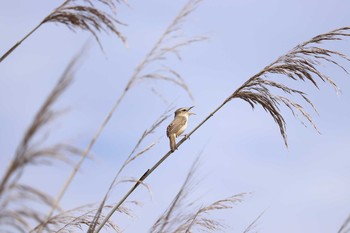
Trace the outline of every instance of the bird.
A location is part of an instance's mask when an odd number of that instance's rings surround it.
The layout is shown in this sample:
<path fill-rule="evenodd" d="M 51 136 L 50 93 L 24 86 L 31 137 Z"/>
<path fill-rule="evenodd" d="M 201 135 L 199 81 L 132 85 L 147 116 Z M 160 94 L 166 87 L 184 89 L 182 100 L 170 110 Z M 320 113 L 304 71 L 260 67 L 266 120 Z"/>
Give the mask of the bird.
<path fill-rule="evenodd" d="M 182 134 L 185 130 L 187 128 L 188 118 L 191 115 L 195 115 L 195 113 L 189 112 L 194 106 L 187 108 L 180 108 L 175 111 L 173 120 L 168 126 L 166 132 L 168 137 L 170 141 L 170 148 L 171 152 L 174 152 L 177 148 L 176 142 L 176 138 Z"/>

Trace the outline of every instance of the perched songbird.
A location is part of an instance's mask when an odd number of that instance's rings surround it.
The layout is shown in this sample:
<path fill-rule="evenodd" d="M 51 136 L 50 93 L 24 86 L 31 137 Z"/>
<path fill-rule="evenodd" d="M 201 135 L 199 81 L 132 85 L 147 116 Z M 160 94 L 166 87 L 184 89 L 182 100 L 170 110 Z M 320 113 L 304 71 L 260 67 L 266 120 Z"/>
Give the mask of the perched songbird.
<path fill-rule="evenodd" d="M 170 148 L 173 153 L 177 148 L 176 145 L 176 137 L 180 136 L 185 130 L 187 126 L 188 118 L 191 115 L 196 114 L 188 111 L 194 107 L 193 105 L 192 107 L 186 108 L 180 108 L 175 111 L 175 114 L 174 119 L 167 128 L 167 137 L 169 138 L 170 142 Z"/>

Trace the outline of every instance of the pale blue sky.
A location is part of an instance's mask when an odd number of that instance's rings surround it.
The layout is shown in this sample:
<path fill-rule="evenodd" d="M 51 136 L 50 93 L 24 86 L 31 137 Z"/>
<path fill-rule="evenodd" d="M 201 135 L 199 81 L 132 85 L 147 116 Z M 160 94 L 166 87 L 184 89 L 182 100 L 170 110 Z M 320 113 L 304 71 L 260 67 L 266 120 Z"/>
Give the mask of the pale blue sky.
<path fill-rule="evenodd" d="M 300 82 L 298 87 L 307 92 L 321 114 L 312 115 L 322 134 L 317 134 L 311 127 L 305 128 L 286 110 L 289 149 L 286 149 L 277 127 L 269 115 L 259 108 L 252 111 L 249 105 L 240 100 L 235 100 L 228 104 L 199 130 L 146 181 L 153 191 L 152 201 L 145 190 L 140 189 L 130 198 L 142 201 L 144 206 L 135 208 L 136 219 L 116 219 L 126 228 L 126 232 L 146 232 L 170 202 L 182 183 L 190 166 L 201 150 L 205 147 L 198 172 L 198 179 L 202 180 L 193 195 L 203 204 L 241 192 L 252 192 L 249 198 L 231 210 L 219 215 L 232 227 L 226 232 L 240 232 L 266 208 L 266 213 L 259 222 L 258 233 L 336 232 L 350 212 L 350 109 L 350 79 L 343 72 L 331 67 L 326 67 L 328 75 L 332 77 L 342 90 L 342 94 L 337 96 L 331 87 L 321 84 L 319 90 Z M 163 64 L 174 67 L 186 79 L 195 99 L 193 103 L 183 91 L 172 85 L 152 82 L 142 83 L 130 91 L 93 149 L 96 158 L 86 162 L 62 201 L 63 208 L 71 208 L 85 203 L 99 201 L 113 177 L 115 171 L 136 142 L 139 136 L 166 108 L 166 104 L 149 90 L 153 86 L 177 107 L 195 105 L 196 116 L 190 118 L 189 129 L 193 128 L 244 81 L 296 45 L 316 35 L 350 24 L 350 2 L 346 0 L 288 0 L 284 1 L 270 0 L 205 0 L 189 18 L 183 28 L 184 35 L 204 35 L 209 37 L 208 41 L 195 44 L 182 50 L 182 62 L 172 58 Z M 129 48 L 125 48 L 117 37 L 104 35 L 100 37 L 106 53 L 102 54 L 95 42 L 79 70 L 74 84 L 59 102 L 58 107 L 69 107 L 71 111 L 51 125 L 53 140 L 63 140 L 84 148 L 124 87 L 134 68 L 141 60 L 184 4 L 185 0 L 172 1 L 151 0 L 147 1 L 129 1 L 130 7 L 120 6 L 118 19 L 128 24 L 119 28 L 127 38 Z M 72 33 L 63 25 L 48 24 L 43 26 L 26 41 L 0 65 L 0 146 L 1 150 L 0 175 L 6 167 L 24 131 L 70 59 L 90 36 L 83 32 Z M 29 1 L 0 1 L 0 55 L 4 52 L 38 23 L 62 1 Z M 24 180 L 55 195 L 71 170 L 64 166 L 58 165 L 53 167 L 28 169 Z M 170 119 L 147 142 L 163 137 L 154 150 L 129 167 L 125 176 L 139 176 L 168 150 L 168 142 L 164 131 Z M 334 47 L 350 55 L 350 39 Z M 128 186 L 126 185 L 114 192 L 115 202 Z"/>

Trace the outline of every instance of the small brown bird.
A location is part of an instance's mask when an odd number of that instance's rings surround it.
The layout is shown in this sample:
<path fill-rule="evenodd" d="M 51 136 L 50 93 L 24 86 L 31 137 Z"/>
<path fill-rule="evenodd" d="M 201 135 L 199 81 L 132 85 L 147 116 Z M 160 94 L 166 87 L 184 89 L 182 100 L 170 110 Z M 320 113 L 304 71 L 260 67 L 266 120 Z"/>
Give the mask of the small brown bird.
<path fill-rule="evenodd" d="M 167 137 L 169 138 L 170 142 L 170 148 L 173 153 L 177 148 L 176 143 L 176 138 L 182 134 L 185 130 L 187 127 L 188 117 L 191 115 L 196 114 L 188 111 L 194 107 L 193 105 L 192 107 L 186 108 L 180 108 L 175 111 L 175 114 L 174 119 L 167 128 Z"/>

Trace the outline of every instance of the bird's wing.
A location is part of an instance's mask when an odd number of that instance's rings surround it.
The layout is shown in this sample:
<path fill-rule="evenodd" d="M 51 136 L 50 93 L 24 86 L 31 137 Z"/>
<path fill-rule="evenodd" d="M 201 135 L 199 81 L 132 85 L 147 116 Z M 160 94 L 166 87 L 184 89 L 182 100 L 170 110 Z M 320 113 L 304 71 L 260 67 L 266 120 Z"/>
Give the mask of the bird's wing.
<path fill-rule="evenodd" d="M 181 129 L 183 127 L 186 125 L 186 118 L 184 117 L 176 117 L 167 128 L 167 135 L 169 138 L 169 135 L 178 133 Z"/>

